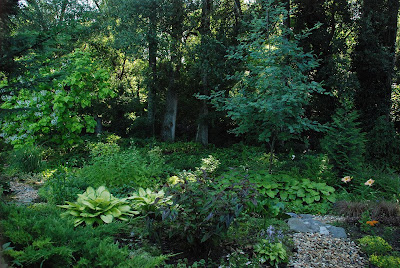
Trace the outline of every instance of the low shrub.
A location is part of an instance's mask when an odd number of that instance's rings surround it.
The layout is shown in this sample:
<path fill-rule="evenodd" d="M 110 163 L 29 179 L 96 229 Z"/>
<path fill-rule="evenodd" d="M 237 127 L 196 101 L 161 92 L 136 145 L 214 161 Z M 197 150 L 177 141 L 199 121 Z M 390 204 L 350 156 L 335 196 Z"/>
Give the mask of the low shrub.
<path fill-rule="evenodd" d="M 381 268 L 396 268 L 400 267 L 400 257 L 396 256 L 392 256 L 386 255 L 385 256 L 371 255 L 369 259 L 369 260 L 371 264 Z"/>
<path fill-rule="evenodd" d="M 162 208 L 161 210 L 163 221 L 159 229 L 159 233 L 168 234 L 168 238 L 180 242 L 184 249 L 191 250 L 198 253 L 203 253 L 219 243 L 237 217 L 244 211 L 246 203 L 255 196 L 254 190 L 246 180 L 238 180 L 229 184 L 221 183 L 214 179 L 206 177 L 198 178 L 194 182 L 185 181 L 167 189 L 167 194 L 172 196 L 173 205 Z"/>
<path fill-rule="evenodd" d="M 44 184 L 39 190 L 39 196 L 48 202 L 52 204 L 62 204 L 68 201 L 72 201 L 76 200 L 77 194 L 82 193 L 89 185 L 87 181 L 84 178 L 76 176 L 74 172 L 69 169 L 65 167 L 60 167 L 54 170 L 47 170 L 42 173 L 45 180 Z"/>
<path fill-rule="evenodd" d="M 254 251 L 258 259 L 261 264 L 267 264 L 274 267 L 278 267 L 282 263 L 288 262 L 288 254 L 285 246 L 282 241 L 284 237 L 283 232 L 280 230 L 277 231 L 271 224 L 266 231 L 265 237 L 261 239 L 261 241 L 257 243 L 254 247 Z"/>
<path fill-rule="evenodd" d="M 120 235 L 130 233 L 126 224 L 117 222 L 105 225 L 101 225 L 96 228 L 89 226 L 79 226 L 74 228 L 72 221 L 60 217 L 60 209 L 50 205 L 40 204 L 28 207 L 20 206 L 10 206 L 0 203 L 0 227 L 2 231 L 2 239 L 6 242 L 10 242 L 9 246 L 13 249 L 4 252 L 4 256 L 9 263 L 16 266 L 35 267 L 68 267 L 72 266 L 77 267 L 135 267 L 136 260 L 130 254 L 129 249 L 114 242 L 114 235 Z"/>
<path fill-rule="evenodd" d="M 115 153 L 108 155 L 101 155 L 93 159 L 91 164 L 83 167 L 77 174 L 86 180 L 92 186 L 97 187 L 104 185 L 107 187 L 116 189 L 123 186 L 129 186 L 135 188 L 142 187 L 144 188 L 153 187 L 161 181 L 160 177 L 166 177 L 169 170 L 162 157 L 159 150 L 155 148 L 145 154 L 132 147 L 128 150 Z"/>
<path fill-rule="evenodd" d="M 163 190 L 157 191 L 159 192 L 154 192 L 147 188 L 145 191 L 142 187 L 136 192 L 132 193 L 132 194 L 129 198 L 130 203 L 131 203 L 133 208 L 144 216 L 148 216 L 154 218 L 157 213 L 159 208 L 166 205 L 172 205 L 171 196 L 166 196 Z"/>
<path fill-rule="evenodd" d="M 363 251 L 369 255 L 384 255 L 392 251 L 392 247 L 382 238 L 378 236 L 366 236 L 358 240 L 360 244 L 362 251 Z"/>

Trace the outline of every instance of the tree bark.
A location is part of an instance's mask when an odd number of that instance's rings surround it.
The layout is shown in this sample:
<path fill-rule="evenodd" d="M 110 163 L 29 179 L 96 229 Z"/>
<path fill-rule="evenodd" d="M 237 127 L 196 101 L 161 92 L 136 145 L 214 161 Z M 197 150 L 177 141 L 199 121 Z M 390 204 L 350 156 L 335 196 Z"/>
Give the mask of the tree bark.
<path fill-rule="evenodd" d="M 102 119 L 100 116 L 96 115 L 94 118 L 96 122 L 95 133 L 96 134 L 101 134 L 103 132 Z"/>
<path fill-rule="evenodd" d="M 203 99 L 202 104 L 199 113 L 198 124 L 196 136 L 196 141 L 200 143 L 205 146 L 208 145 L 208 132 L 209 128 L 208 123 L 208 108 L 207 101 Z M 202 23 L 200 31 L 202 35 L 201 37 L 201 41 L 203 45 L 208 41 L 211 33 L 210 26 L 210 19 L 212 4 L 212 0 L 203 0 L 202 15 Z M 209 95 L 210 93 L 208 79 L 208 74 L 209 70 L 208 61 L 206 57 L 201 64 L 203 64 L 202 69 L 202 86 L 201 93 L 204 95 Z"/>
<path fill-rule="evenodd" d="M 390 0 L 382 1 L 381 5 L 377 5 L 375 0 L 364 0 L 361 19 L 360 20 L 361 28 L 353 58 L 353 67 L 359 81 L 360 87 L 357 91 L 355 97 L 355 103 L 356 107 L 361 113 L 360 117 L 364 131 L 369 131 L 373 128 L 378 117 L 383 116 L 389 118 L 391 106 L 392 78 L 394 69 L 395 51 L 395 46 L 397 27 L 397 19 L 399 7 L 399 1 L 395 0 Z"/>
<path fill-rule="evenodd" d="M 163 141 L 174 142 L 175 140 L 176 121 L 178 105 L 178 91 L 180 74 L 182 55 L 180 46 L 182 41 L 183 31 L 183 20 L 184 16 L 183 9 L 183 0 L 171 0 L 174 12 L 171 18 L 171 22 L 172 30 L 171 35 L 172 39 L 171 50 L 171 75 L 166 97 L 166 107 L 162 129 L 161 137 Z"/>
<path fill-rule="evenodd" d="M 178 95 L 176 91 L 172 85 L 168 89 L 166 99 L 166 110 L 165 112 L 163 125 L 162 132 L 162 139 L 163 141 L 174 142 L 175 138 L 176 121 L 178 102 Z"/>
<path fill-rule="evenodd" d="M 156 38 L 156 22 L 155 5 L 154 7 L 153 12 L 149 18 L 149 24 L 148 43 L 149 57 L 148 61 L 150 70 L 150 77 L 148 87 L 148 100 L 147 98 L 148 105 L 147 109 L 148 111 L 147 118 L 149 126 L 151 131 L 151 135 L 154 136 L 155 134 L 155 114 L 156 106 L 155 108 L 156 98 L 156 92 L 157 70 L 157 46 L 158 46 Z"/>

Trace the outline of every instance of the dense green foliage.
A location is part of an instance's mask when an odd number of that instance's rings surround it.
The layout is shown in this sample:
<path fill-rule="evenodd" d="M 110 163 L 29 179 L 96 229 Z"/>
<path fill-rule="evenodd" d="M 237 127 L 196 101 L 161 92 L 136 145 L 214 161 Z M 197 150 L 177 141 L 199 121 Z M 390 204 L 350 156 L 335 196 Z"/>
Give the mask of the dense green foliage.
<path fill-rule="evenodd" d="M 51 267 L 63 267 L 73 265 L 77 267 L 136 267 L 137 261 L 129 257 L 129 251 L 127 247 L 120 248 L 118 244 L 113 241 L 112 236 L 118 233 L 128 232 L 126 224 L 114 223 L 93 228 L 89 226 L 74 228 L 72 221 L 60 218 L 60 210 L 52 206 L 44 205 L 36 205 L 33 207 L 28 207 L 4 206 L 4 204 L 0 204 L 0 208 L 1 212 L 0 221 L 3 237 L 8 240 L 10 249 L 4 252 L 6 258 L 16 265 L 22 265 L 28 267 L 36 267 L 41 265 L 45 265 Z M 158 258 L 158 262 L 155 262 L 158 256 L 154 257 L 147 256 L 148 263 L 162 263 L 163 258 Z M 147 267 L 153 267 L 145 262 L 146 252 L 140 257 Z"/>
<path fill-rule="evenodd" d="M 359 172 L 364 162 L 365 144 L 365 140 L 364 135 L 359 128 L 359 124 L 357 122 L 358 117 L 356 111 L 350 109 L 348 105 L 346 105 L 342 108 L 338 108 L 335 114 L 332 118 L 333 122 L 326 136 L 322 142 L 322 147 L 334 169 L 338 176 L 342 176 L 354 174 L 355 172 Z"/>
<path fill-rule="evenodd" d="M 251 267 L 284 265 L 290 254 L 292 245 L 284 219 L 288 212 L 322 214 L 331 213 L 334 206 L 339 209 L 362 235 L 376 233 L 376 228 L 366 222 L 378 221 L 380 226 L 395 228 L 400 223 L 397 203 L 400 198 L 399 151 L 400 112 L 399 0 L 384 0 L 378 5 L 372 0 L 337 1 L 217 0 L 99 0 L 91 1 L 69 0 L 2 0 L 0 10 L 0 210 L 1 245 L 8 263 L 15 266 L 44 267 Z M 399 260 L 393 256 L 377 255 L 378 241 L 369 248 L 370 236 L 360 240 L 374 265 L 393 268 Z M 25 198 L 17 189 L 24 186 L 33 195 L 38 187 L 39 198 Z M 385 239 L 396 250 L 396 238 L 386 234 Z M 70 216 L 61 218 L 61 205 Z M 26 204 L 14 207 L 13 202 Z"/>

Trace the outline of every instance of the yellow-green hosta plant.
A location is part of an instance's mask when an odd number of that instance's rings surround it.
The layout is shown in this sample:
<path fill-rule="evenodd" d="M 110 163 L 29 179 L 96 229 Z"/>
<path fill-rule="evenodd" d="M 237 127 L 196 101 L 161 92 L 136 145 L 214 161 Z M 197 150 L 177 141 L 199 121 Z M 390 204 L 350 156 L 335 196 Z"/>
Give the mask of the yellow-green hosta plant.
<path fill-rule="evenodd" d="M 157 192 L 153 191 L 148 188 L 145 191 L 143 188 L 139 188 L 138 191 L 133 193 L 131 197 L 128 197 L 131 201 L 133 207 L 141 213 L 145 215 L 156 212 L 160 206 L 165 205 L 172 205 L 171 195 L 166 197 L 163 189 Z"/>
<path fill-rule="evenodd" d="M 78 194 L 78 198 L 76 202 L 67 202 L 67 205 L 60 205 L 59 207 L 67 209 L 67 211 L 61 215 L 71 215 L 76 218 L 74 224 L 77 226 L 83 223 L 87 225 L 110 223 L 115 219 L 123 220 L 127 220 L 127 216 L 133 216 L 140 213 L 131 209 L 133 208 L 129 204 L 126 198 L 119 199 L 113 196 L 104 186 L 100 186 L 97 190 L 89 186 L 83 194 Z"/>

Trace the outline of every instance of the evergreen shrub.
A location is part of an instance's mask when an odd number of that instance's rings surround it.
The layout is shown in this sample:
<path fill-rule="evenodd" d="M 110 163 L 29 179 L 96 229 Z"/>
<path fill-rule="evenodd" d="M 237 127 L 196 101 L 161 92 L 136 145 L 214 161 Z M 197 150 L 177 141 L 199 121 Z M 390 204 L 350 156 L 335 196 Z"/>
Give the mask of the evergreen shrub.
<path fill-rule="evenodd" d="M 365 136 L 362 132 L 357 121 L 358 115 L 356 111 L 352 110 L 350 105 L 345 105 L 338 109 L 333 117 L 333 121 L 328 132 L 322 141 L 322 150 L 327 154 L 329 161 L 333 166 L 334 172 L 340 177 L 354 174 L 361 169 L 364 162 L 365 144 Z"/>
<path fill-rule="evenodd" d="M 74 228 L 73 222 L 60 217 L 61 210 L 51 205 L 43 204 L 39 204 L 28 207 L 20 206 L 10 206 L 0 203 L 0 227 L 2 231 L 2 240 L 9 243 L 10 249 L 4 252 L 4 256 L 9 263 L 16 266 L 35 267 L 139 267 L 134 265 L 141 259 L 141 267 L 155 267 L 162 264 L 166 256 L 152 256 L 143 252 L 136 252 L 137 256 L 132 257 L 128 248 L 119 244 L 114 240 L 114 236 L 127 234 L 129 231 L 124 223 L 115 222 L 94 228 L 90 226 L 81 226 Z"/>

